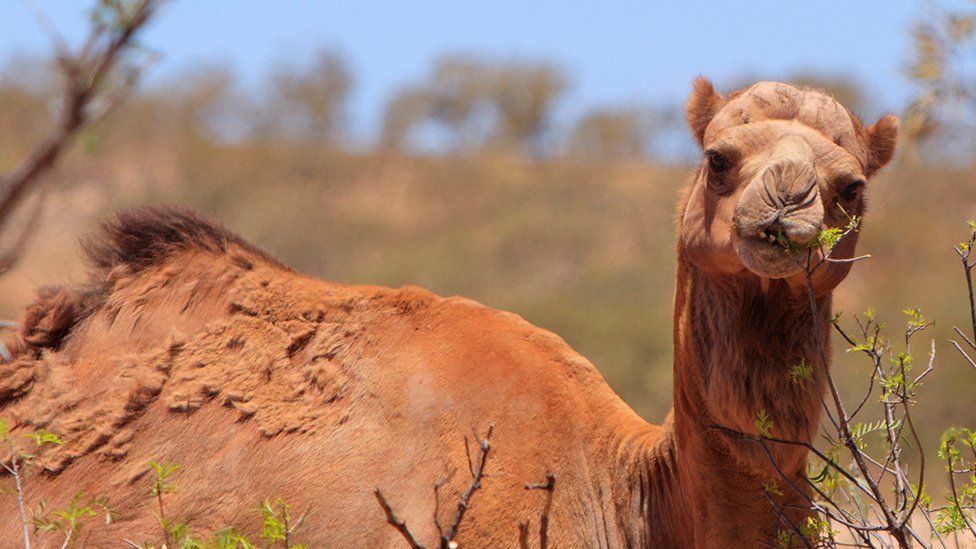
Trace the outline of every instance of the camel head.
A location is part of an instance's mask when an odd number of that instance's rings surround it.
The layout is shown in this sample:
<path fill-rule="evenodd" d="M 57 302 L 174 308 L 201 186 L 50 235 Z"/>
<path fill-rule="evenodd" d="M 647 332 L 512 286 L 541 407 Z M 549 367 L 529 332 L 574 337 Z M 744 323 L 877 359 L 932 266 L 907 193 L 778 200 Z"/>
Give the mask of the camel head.
<path fill-rule="evenodd" d="M 775 82 L 761 82 L 723 98 L 705 78 L 697 79 L 686 106 L 686 119 L 703 152 L 701 166 L 689 188 L 680 216 L 679 246 L 698 268 L 712 275 L 746 274 L 766 279 L 791 279 L 804 276 L 810 245 L 824 228 L 847 226 L 852 217 L 861 215 L 865 209 L 863 193 L 867 180 L 891 159 L 895 147 L 898 119 L 888 114 L 866 128 L 851 112 L 824 93 Z M 850 264 L 834 263 L 821 276 L 820 284 L 832 288 L 846 276 Z M 853 257 L 856 233 L 849 235 L 832 254 L 834 258 Z"/>

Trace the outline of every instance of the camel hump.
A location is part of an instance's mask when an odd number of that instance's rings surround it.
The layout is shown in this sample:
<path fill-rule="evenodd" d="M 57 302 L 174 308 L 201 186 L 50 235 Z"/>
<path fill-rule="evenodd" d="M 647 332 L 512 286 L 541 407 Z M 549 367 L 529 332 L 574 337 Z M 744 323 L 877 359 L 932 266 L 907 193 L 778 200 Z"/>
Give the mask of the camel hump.
<path fill-rule="evenodd" d="M 221 225 L 190 210 L 174 207 L 142 207 L 119 212 L 114 220 L 103 223 L 101 232 L 87 239 L 84 243 L 85 252 L 90 262 L 97 270 L 110 271 L 120 266 L 126 267 L 129 274 L 134 274 L 151 267 L 158 266 L 166 263 L 181 252 L 193 250 L 204 251 L 220 255 L 228 253 L 229 249 L 236 248 L 249 257 L 284 268 L 278 261 Z"/>
<path fill-rule="evenodd" d="M 291 271 L 272 257 L 229 230 L 195 212 L 175 207 L 142 207 L 119 212 L 114 220 L 103 223 L 100 231 L 83 240 L 83 247 L 92 271 L 86 283 L 42 288 L 33 303 L 28 307 L 22 320 L 20 338 L 29 347 L 58 349 L 76 326 L 101 308 L 112 293 L 118 280 L 152 276 L 149 272 L 177 261 L 184 253 L 197 251 L 222 256 L 247 269 L 253 268 L 256 262 L 285 271 Z"/>

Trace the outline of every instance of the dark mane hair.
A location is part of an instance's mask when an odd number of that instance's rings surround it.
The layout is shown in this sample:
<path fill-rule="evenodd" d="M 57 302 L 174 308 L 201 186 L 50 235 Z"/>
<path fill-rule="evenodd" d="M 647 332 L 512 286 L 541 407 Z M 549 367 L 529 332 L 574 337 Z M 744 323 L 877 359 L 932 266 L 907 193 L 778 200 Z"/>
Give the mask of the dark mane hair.
<path fill-rule="evenodd" d="M 236 246 L 261 260 L 282 268 L 286 268 L 275 259 L 219 224 L 210 220 L 191 210 L 169 206 L 157 207 L 142 207 L 118 212 L 115 220 L 102 223 L 101 233 L 87 238 L 82 243 L 90 264 L 99 270 L 108 270 L 120 265 L 125 265 L 134 273 L 164 263 L 177 253 L 194 249 L 219 254 L 225 254 L 229 246 Z"/>

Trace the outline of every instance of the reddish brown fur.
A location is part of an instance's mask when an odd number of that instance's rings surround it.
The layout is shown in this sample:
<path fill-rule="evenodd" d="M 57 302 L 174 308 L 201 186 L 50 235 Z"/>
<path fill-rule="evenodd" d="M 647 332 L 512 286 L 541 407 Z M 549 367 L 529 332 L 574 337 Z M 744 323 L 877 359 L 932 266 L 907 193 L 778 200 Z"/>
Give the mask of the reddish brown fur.
<path fill-rule="evenodd" d="M 553 546 L 739 547 L 764 543 L 781 527 L 760 489 L 774 474 L 758 447 L 710 429 L 716 423 L 751 433 L 758 408 L 774 416 L 776 436 L 809 441 L 817 428 L 824 368 L 813 349 L 825 340 L 831 290 L 847 272 L 833 268 L 817 280 L 818 317 L 812 319 L 796 279 L 764 279 L 742 268 L 722 272 L 729 259 L 701 262 L 725 251 L 699 238 L 691 255 L 687 244 L 704 216 L 717 215 L 701 198 L 702 170 L 680 206 L 675 325 L 674 410 L 661 427 L 644 422 L 611 391 L 596 369 L 557 337 L 520 319 L 462 298 L 441 298 L 423 290 L 338 285 L 298 275 L 218 226 L 179 210 L 143 209 L 123 214 L 87 247 L 96 268 L 88 286 L 44 290 L 26 312 L 14 362 L 0 365 L 0 416 L 12 421 L 16 434 L 40 427 L 63 435 L 66 446 L 44 448 L 35 462 L 49 471 L 31 478 L 29 498 L 61 506 L 76 491 L 108 496 L 120 514 L 115 524 L 91 528 L 85 542 L 94 547 L 118 546 L 123 536 L 137 540 L 159 538 L 146 463 L 150 460 L 183 464 L 177 493 L 167 495 L 172 520 L 186 521 L 198 533 L 237 523 L 254 532 L 259 500 L 284 496 L 297 510 L 311 509 L 304 538 L 312 546 L 388 546 L 402 542 L 371 493 L 377 486 L 422 542 L 436 544 L 434 485 L 443 481 L 439 521 L 449 524 L 457 497 L 470 481 L 463 436 L 495 426 L 486 479 L 460 529 L 461 545 L 511 546 L 517 544 L 520 522 L 529 522 L 533 546 L 546 495 L 522 487 L 553 471 L 557 480 L 548 535 Z M 735 101 L 719 97 L 707 82 L 697 82 L 687 117 L 704 146 L 715 140 L 716 120 Z M 848 149 L 871 172 L 890 158 L 891 131 L 867 128 Z M 18 527 L 14 498 L 0 499 L 1 539 L 14 539 Z M 802 357 L 815 362 L 814 378 L 802 387 L 788 382 L 788 366 Z M 779 447 L 777 461 L 793 478 L 803 474 L 804 451 Z M 761 120 L 762 106 L 729 115 Z M 840 251 L 851 256 L 853 243 Z"/>

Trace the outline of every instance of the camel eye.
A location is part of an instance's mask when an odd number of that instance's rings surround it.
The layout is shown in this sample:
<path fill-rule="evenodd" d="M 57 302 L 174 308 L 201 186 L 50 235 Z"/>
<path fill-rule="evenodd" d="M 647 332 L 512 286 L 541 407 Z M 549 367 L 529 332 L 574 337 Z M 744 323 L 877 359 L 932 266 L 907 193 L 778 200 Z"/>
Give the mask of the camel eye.
<path fill-rule="evenodd" d="M 840 196 L 844 201 L 853 202 L 858 196 L 865 183 L 864 181 L 858 180 L 847 185 L 840 191 Z"/>
<path fill-rule="evenodd" d="M 715 173 L 721 173 L 726 171 L 731 167 L 731 163 L 725 155 L 715 151 L 708 151 L 707 154 L 708 165 L 710 170 Z"/>

